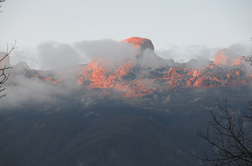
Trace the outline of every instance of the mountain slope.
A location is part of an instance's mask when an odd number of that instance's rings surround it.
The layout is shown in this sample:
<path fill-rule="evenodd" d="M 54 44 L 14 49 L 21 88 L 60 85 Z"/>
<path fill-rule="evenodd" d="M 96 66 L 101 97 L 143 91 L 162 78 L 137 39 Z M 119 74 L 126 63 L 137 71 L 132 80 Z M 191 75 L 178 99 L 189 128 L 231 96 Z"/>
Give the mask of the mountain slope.
<path fill-rule="evenodd" d="M 34 165 L 48 166 L 55 165 L 111 165 L 109 166 L 118 165 L 166 165 L 171 162 L 175 165 L 187 165 L 187 163 L 197 163 L 197 160 L 191 156 L 191 150 L 195 150 L 193 146 L 197 142 L 190 138 L 191 143 L 187 142 L 189 138 L 183 137 L 183 130 L 178 131 L 180 127 L 175 127 L 179 123 L 171 121 L 175 116 L 165 112 L 156 112 L 153 110 L 146 110 L 126 105 L 116 104 L 116 105 L 101 104 L 84 110 L 80 108 L 71 110 L 67 109 L 59 112 L 54 112 L 50 114 L 46 114 L 28 107 L 24 110 L 1 112 L 0 126 L 0 131 L 2 134 L 0 138 L 0 165 L 27 165 L 25 166 Z M 194 133 L 192 138 L 197 138 Z M 176 121 L 181 121 L 178 117 Z"/>
<path fill-rule="evenodd" d="M 236 113 L 246 110 L 247 100 L 251 98 L 251 68 L 242 57 L 226 49 L 216 52 L 215 61 L 206 61 L 192 60 L 187 63 L 177 63 L 172 60 L 165 60 L 155 54 L 153 44 L 149 39 L 134 37 L 119 42 L 127 49 L 117 55 L 93 56 L 90 64 L 81 64 L 64 69 L 46 70 L 38 70 L 30 69 L 26 63 L 22 62 L 14 66 L 9 79 L 5 86 L 8 90 L 8 96 L 0 100 L 0 166 L 23 165 L 27 166 L 32 165 L 44 166 L 59 165 L 93 166 L 104 165 L 114 166 L 123 165 L 127 166 L 152 165 L 200 165 L 199 161 L 190 154 L 201 154 L 208 151 L 206 143 L 195 135 L 197 128 L 205 130 L 211 118 L 209 111 L 214 111 L 218 113 L 217 100 L 221 104 L 221 98 L 228 97 L 228 101 L 232 104 L 232 110 Z"/>

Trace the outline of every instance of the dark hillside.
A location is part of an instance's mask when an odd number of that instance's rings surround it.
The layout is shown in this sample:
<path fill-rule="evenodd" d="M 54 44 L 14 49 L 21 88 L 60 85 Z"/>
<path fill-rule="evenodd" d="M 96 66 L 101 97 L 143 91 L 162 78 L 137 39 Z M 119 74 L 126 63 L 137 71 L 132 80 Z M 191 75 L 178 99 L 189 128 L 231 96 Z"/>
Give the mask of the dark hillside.
<path fill-rule="evenodd" d="M 101 105 L 82 110 L 65 110 L 48 114 L 34 110 L 1 111 L 0 122 L 0 132 L 2 133 L 0 139 L 0 165 L 6 166 L 19 165 L 31 166 L 36 165 L 46 166 L 53 165 L 90 165 L 94 166 L 103 165 L 166 165 L 171 162 L 175 165 L 187 165 L 187 163 L 198 163 L 190 154 L 196 149 L 200 151 L 199 147 L 199 143 L 195 134 L 196 125 L 202 124 L 202 120 L 191 124 L 197 118 L 194 115 L 182 116 L 165 112 L 150 110 L 146 110 L 130 106 L 117 104 L 113 107 L 109 105 Z"/>

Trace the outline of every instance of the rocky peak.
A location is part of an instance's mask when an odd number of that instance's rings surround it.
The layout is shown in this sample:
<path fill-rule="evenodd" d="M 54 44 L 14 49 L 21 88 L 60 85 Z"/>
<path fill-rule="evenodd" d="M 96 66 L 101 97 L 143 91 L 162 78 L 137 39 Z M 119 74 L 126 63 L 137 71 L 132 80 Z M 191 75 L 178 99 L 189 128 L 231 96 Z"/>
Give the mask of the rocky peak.
<path fill-rule="evenodd" d="M 231 51 L 224 48 L 224 49 L 219 50 L 217 53 L 216 52 L 214 64 L 219 65 L 238 65 L 242 63 L 243 61 L 244 63 L 244 61 L 243 57 L 238 55 Z"/>
<path fill-rule="evenodd" d="M 127 42 L 134 45 L 135 46 L 142 50 L 149 49 L 153 51 L 154 51 L 154 46 L 151 41 L 152 40 L 150 40 L 146 38 L 135 37 L 131 37 L 131 38 L 126 39 L 121 42 Z"/>

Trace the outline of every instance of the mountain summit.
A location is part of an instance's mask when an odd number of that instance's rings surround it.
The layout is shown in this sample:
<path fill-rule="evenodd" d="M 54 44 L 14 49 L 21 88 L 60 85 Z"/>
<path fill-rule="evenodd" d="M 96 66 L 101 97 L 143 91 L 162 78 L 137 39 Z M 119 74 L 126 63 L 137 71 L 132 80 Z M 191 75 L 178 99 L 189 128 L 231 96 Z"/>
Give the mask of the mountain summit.
<path fill-rule="evenodd" d="M 150 40 L 146 38 L 135 37 L 131 37 L 131 38 L 126 39 L 121 42 L 127 42 L 131 44 L 132 44 L 140 49 L 145 50 L 145 49 L 149 49 L 153 51 L 154 51 L 154 46 L 151 41 L 152 40 Z"/>

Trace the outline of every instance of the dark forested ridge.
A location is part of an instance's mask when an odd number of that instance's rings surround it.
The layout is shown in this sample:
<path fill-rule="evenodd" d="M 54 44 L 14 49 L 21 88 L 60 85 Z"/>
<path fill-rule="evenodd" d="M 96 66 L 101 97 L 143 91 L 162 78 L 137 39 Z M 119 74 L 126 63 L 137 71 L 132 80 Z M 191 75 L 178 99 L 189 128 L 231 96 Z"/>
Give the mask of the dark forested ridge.
<path fill-rule="evenodd" d="M 178 166 L 191 165 L 199 165 L 201 162 L 191 155 L 194 154 L 201 154 L 208 151 L 206 143 L 197 136 L 196 132 L 197 128 L 204 129 L 206 128 L 211 117 L 208 110 L 217 110 L 217 98 L 223 97 L 227 94 L 231 105 L 234 110 L 246 110 L 247 99 L 251 97 L 248 92 L 249 87 L 238 87 L 234 88 L 207 89 L 197 92 L 194 90 L 170 92 L 171 97 L 169 102 L 165 105 L 160 105 L 157 100 L 151 107 L 143 106 L 134 106 L 119 100 L 96 99 L 93 104 L 85 107 L 74 97 L 63 100 L 59 103 L 29 103 L 21 104 L 17 107 L 5 108 L 0 111 L 0 166 L 17 166 L 53 166 L 57 165 L 64 166 L 72 165 L 81 166 L 117 166 L 122 165 L 133 166 L 174 165 Z"/>

